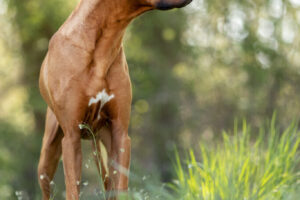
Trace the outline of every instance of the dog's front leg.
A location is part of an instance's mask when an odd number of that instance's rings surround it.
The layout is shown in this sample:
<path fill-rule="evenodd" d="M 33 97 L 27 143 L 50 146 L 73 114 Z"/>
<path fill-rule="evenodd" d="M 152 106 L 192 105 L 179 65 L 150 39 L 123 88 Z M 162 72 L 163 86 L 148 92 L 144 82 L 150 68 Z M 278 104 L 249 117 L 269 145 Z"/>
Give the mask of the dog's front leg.
<path fill-rule="evenodd" d="M 68 129 L 65 131 L 65 135 L 63 139 L 62 140 L 62 148 L 63 162 L 65 178 L 66 190 L 66 199 L 69 200 L 78 200 L 79 198 L 79 190 L 81 175 L 81 170 L 82 156 L 81 149 L 80 132 L 74 128 L 72 129 Z"/>
<path fill-rule="evenodd" d="M 109 171 L 110 181 L 108 190 L 114 191 L 113 195 L 111 196 L 118 196 L 120 192 L 124 191 L 126 192 L 128 188 L 129 170 L 130 165 L 131 143 L 130 138 L 128 135 L 128 128 L 121 125 L 121 123 L 116 120 L 112 122 L 112 142 L 110 160 L 110 167 Z"/>

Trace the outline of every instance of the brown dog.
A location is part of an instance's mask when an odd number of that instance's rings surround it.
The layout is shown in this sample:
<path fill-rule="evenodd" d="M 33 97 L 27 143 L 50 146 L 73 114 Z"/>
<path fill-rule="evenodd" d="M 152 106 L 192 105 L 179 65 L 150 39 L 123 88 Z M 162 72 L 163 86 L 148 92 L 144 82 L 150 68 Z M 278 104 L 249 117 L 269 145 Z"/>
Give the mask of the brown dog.
<path fill-rule="evenodd" d="M 62 153 L 66 188 L 66 200 L 79 200 L 79 186 L 81 175 L 82 156 L 81 151 L 81 138 L 89 138 L 91 134 L 78 125 L 85 123 L 89 125 L 101 143 L 94 145 L 102 154 L 107 153 L 108 161 L 101 157 L 101 169 L 106 190 L 124 191 L 128 190 L 128 173 L 130 162 L 130 140 L 128 133 L 132 96 L 131 91 L 131 84 L 126 61 L 122 45 L 122 41 L 125 29 L 132 20 L 143 12 L 154 9 L 162 10 L 183 7 L 193 0 L 82 0 L 66 21 L 54 35 L 49 44 L 49 49 L 41 68 L 40 77 L 40 91 L 48 106 L 45 131 L 38 170 L 38 176 L 44 199 L 50 199 L 50 182 L 53 178 Z"/>

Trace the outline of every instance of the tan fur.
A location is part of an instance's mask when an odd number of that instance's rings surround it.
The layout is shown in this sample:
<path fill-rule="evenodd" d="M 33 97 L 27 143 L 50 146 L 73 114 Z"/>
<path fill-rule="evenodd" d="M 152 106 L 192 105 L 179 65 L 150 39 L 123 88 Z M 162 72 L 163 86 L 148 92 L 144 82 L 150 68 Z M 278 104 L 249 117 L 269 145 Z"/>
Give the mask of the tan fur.
<path fill-rule="evenodd" d="M 58 161 L 62 153 L 66 187 L 66 199 L 79 200 L 79 187 L 77 183 L 81 178 L 81 170 L 82 160 L 80 139 L 85 137 L 88 133 L 79 129 L 78 125 L 87 122 L 96 133 L 103 127 L 105 131 L 96 137 L 102 141 L 107 150 L 108 158 L 109 178 L 103 177 L 105 182 L 106 190 L 126 191 L 128 187 L 128 175 L 121 172 L 129 169 L 130 161 L 130 140 L 128 133 L 132 96 L 130 79 L 127 64 L 122 45 L 122 41 L 126 27 L 135 17 L 148 10 L 155 9 L 157 4 L 177 7 L 185 5 L 188 0 L 82 0 L 66 21 L 54 35 L 49 44 L 49 49 L 41 68 L 40 77 L 40 91 L 48 106 L 46 125 L 38 172 L 39 176 L 48 178 L 39 179 L 43 194 L 43 199 L 49 199 L 50 192 L 49 183 L 53 178 Z M 104 90 L 115 96 L 103 106 L 100 101 L 89 106 L 89 100 Z M 102 117 L 95 117 L 98 111 Z M 94 147 L 100 151 L 99 147 Z"/>

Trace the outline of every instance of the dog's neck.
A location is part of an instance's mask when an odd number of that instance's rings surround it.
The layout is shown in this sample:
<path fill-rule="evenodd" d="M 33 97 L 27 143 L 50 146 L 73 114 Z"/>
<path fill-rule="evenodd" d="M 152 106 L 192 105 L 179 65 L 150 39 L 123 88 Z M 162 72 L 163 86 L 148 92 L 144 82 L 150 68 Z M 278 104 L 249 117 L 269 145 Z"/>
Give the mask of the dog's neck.
<path fill-rule="evenodd" d="M 98 45 L 104 43 L 108 44 L 112 44 L 111 47 L 121 46 L 123 36 L 126 28 L 131 21 L 137 16 L 146 11 L 152 9 L 148 7 L 140 7 L 133 4 L 134 0 L 81 0 L 75 9 L 67 20 L 61 28 L 60 33 L 62 34 L 78 46 L 84 49 L 89 52 L 95 50 Z M 102 42 L 103 39 L 106 42 Z"/>

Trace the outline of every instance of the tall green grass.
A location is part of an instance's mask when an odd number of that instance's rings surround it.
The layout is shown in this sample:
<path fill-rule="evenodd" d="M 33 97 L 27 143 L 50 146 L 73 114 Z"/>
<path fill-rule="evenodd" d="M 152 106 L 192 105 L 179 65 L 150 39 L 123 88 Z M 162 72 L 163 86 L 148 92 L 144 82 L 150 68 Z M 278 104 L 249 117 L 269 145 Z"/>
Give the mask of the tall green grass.
<path fill-rule="evenodd" d="M 262 128 L 256 138 L 251 138 L 252 134 L 250 129 L 244 121 L 240 132 L 236 122 L 235 124 L 233 134 L 223 132 L 223 139 L 218 145 L 210 146 L 200 143 L 201 153 L 200 159 L 197 159 L 193 150 L 190 150 L 187 161 L 183 162 L 178 153 L 176 155 L 176 161 L 175 168 L 178 180 L 173 183 L 170 187 L 177 193 L 174 199 L 193 200 L 264 200 L 289 199 L 293 200 L 300 199 L 300 183 L 299 160 L 299 153 L 300 135 L 296 123 L 292 123 L 285 131 L 281 132 L 275 128 L 275 118 L 274 116 L 267 131 Z"/>
<path fill-rule="evenodd" d="M 189 151 L 186 158 L 180 157 L 178 152 L 175 155 L 175 163 L 176 181 L 168 184 L 162 183 L 158 180 L 158 176 L 153 173 L 146 176 L 144 171 L 139 172 L 134 167 L 130 174 L 131 185 L 128 193 L 119 196 L 120 200 L 207 200 L 296 200 L 300 199 L 300 153 L 299 149 L 300 145 L 300 134 L 296 123 L 292 123 L 285 131 L 279 131 L 275 126 L 275 116 L 267 129 L 261 128 L 258 134 L 254 134 L 244 120 L 240 130 L 236 122 L 232 133 L 224 132 L 222 140 L 215 141 L 211 144 L 200 144 L 200 152 Z M 100 176 L 98 177 L 100 188 L 98 188 L 102 195 L 92 194 L 84 190 L 80 199 L 105 199 L 110 195 L 104 193 L 103 184 Z M 86 125 L 80 125 L 87 130 L 93 135 L 92 130 Z M 54 193 L 52 199 L 57 197 Z"/>

